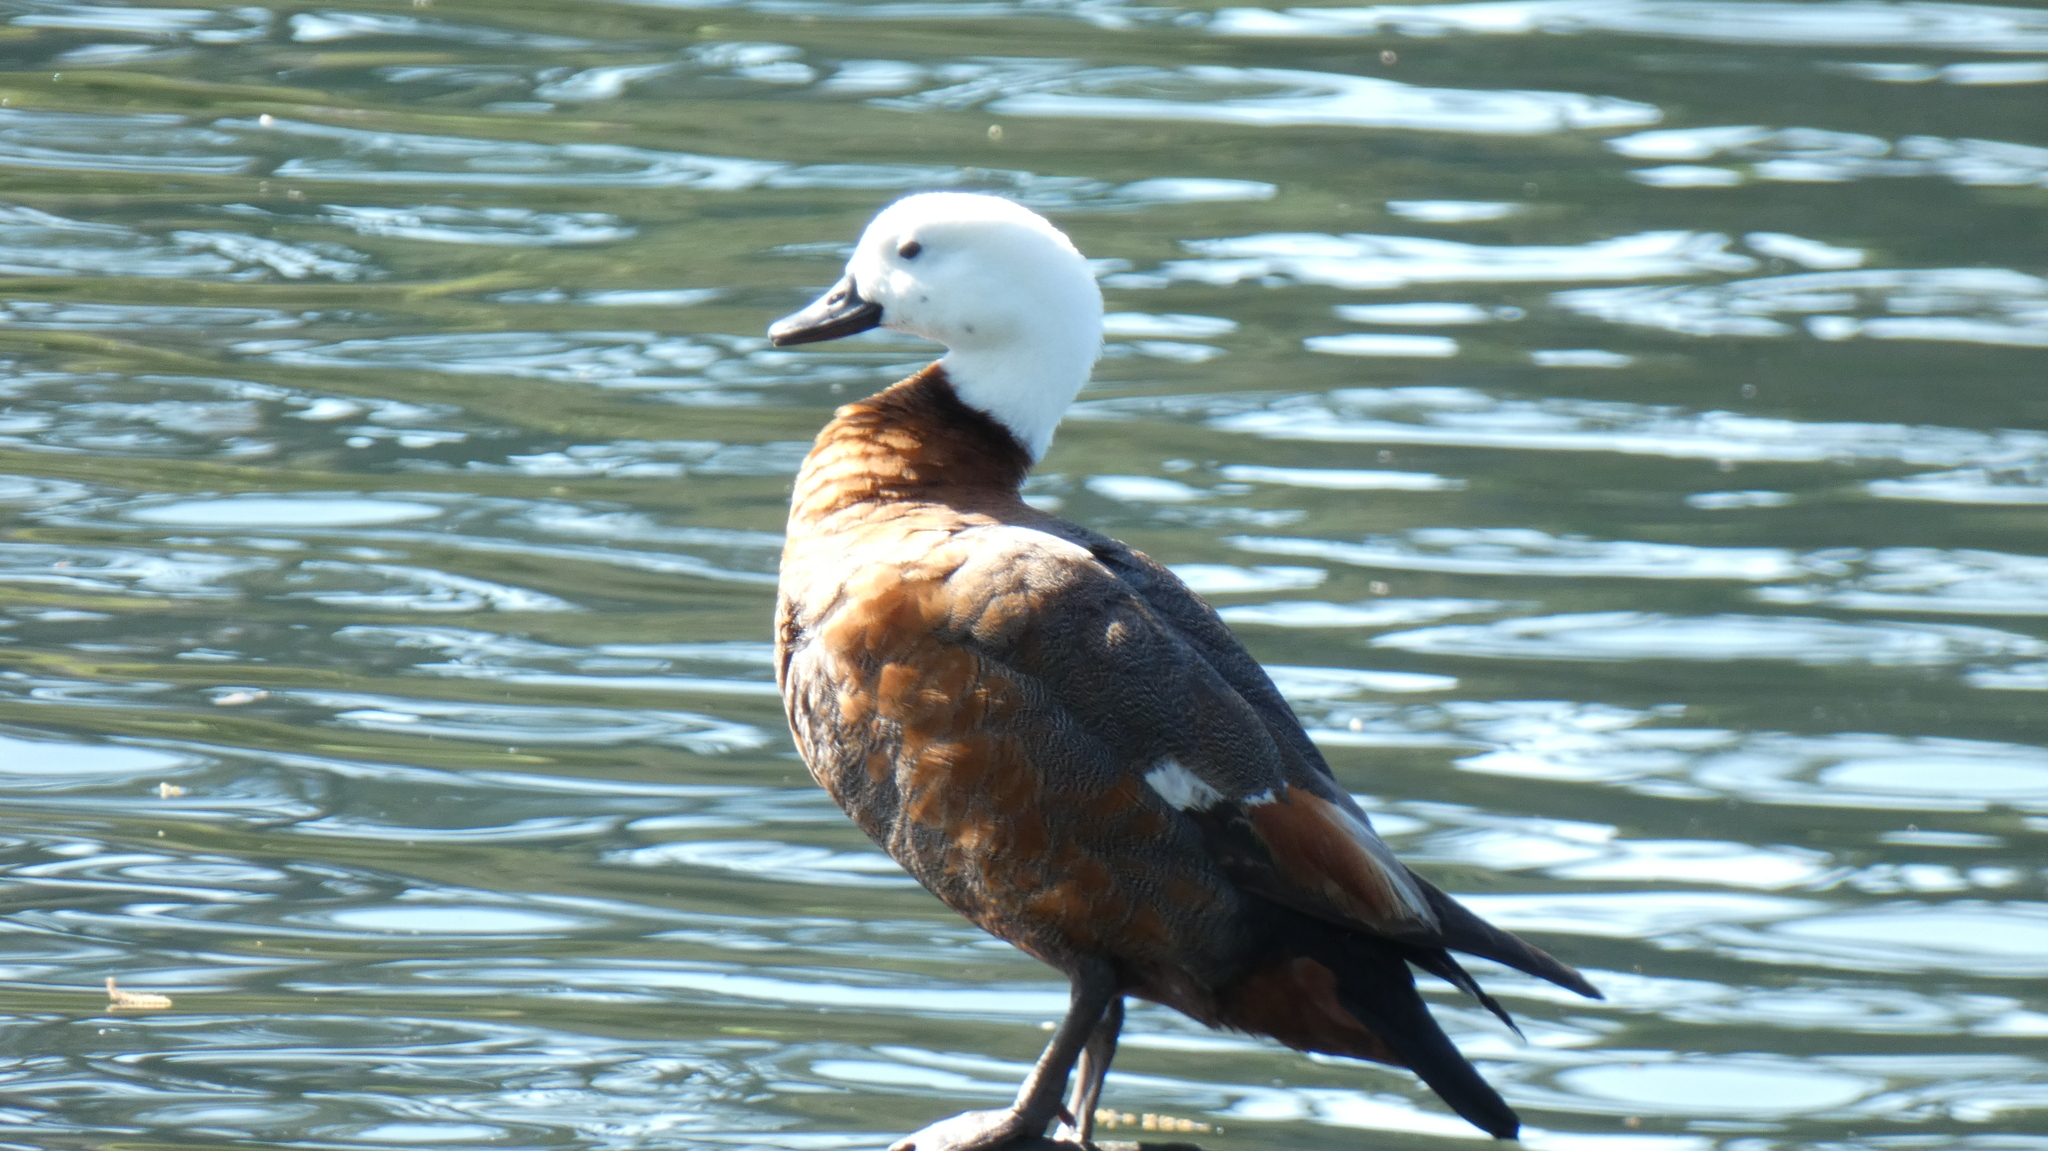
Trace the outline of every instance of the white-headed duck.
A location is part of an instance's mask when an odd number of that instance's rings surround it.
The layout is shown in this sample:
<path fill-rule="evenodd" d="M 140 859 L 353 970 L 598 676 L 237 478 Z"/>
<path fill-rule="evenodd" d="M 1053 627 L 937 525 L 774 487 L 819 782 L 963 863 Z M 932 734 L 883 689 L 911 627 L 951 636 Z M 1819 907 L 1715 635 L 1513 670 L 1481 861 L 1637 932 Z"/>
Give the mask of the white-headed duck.
<path fill-rule="evenodd" d="M 842 407 L 819 435 L 796 481 L 782 562 L 776 630 L 778 678 L 796 743 L 813 776 L 876 842 L 952 909 L 1070 978 L 1071 1006 L 1010 1107 L 942 1119 L 897 1143 L 894 1151 L 975 1151 L 1038 1136 L 1058 1117 L 1085 1142 L 1130 994 L 1172 1007 L 1208 1025 L 1272 1037 L 1292 1047 L 1410 1067 L 1461 1115 L 1500 1139 L 1516 1135 L 1519 1118 L 1450 1043 L 1419 998 L 1410 965 L 1449 980 L 1507 1019 L 1449 952 L 1478 954 L 1594 998 L 1600 994 L 1577 972 L 1476 915 L 1400 863 L 1335 777 L 1272 682 L 1204 600 L 1146 554 L 1025 504 L 1019 488 L 1100 355 L 1103 300 L 1087 262 L 1063 233 L 1031 210 L 995 196 L 933 192 L 896 201 L 869 223 L 837 286 L 769 329 L 777 346 L 833 339 L 878 326 L 945 344 L 944 358 L 877 394 Z"/>

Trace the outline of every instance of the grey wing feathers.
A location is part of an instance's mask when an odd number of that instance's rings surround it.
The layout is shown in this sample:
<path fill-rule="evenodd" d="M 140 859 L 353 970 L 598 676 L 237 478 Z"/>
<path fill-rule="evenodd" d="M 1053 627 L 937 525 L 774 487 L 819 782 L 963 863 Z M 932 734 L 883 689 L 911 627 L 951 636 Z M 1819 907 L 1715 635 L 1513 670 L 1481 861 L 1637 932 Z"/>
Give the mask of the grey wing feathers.
<path fill-rule="evenodd" d="M 1326 779 L 1335 778 L 1268 675 L 1213 610 L 1162 564 L 1110 538 L 1095 536 L 1084 544 L 1217 672 L 1218 676 L 1256 711 L 1270 733 L 1296 764 Z"/>

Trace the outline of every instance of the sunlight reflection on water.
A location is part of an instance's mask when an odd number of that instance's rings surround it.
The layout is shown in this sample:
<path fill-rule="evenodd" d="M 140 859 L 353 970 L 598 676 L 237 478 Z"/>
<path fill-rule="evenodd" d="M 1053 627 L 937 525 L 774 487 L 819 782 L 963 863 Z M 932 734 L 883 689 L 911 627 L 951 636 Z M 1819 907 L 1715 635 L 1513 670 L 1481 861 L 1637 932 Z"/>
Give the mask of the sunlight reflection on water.
<path fill-rule="evenodd" d="M 1217 603 L 1390 842 L 1477 909 L 1586 968 L 1610 999 L 1586 1004 L 1510 971 L 1482 975 L 1524 1020 L 1525 1044 L 1445 986 L 1426 985 L 1449 1033 L 1524 1112 L 1538 1151 L 1825 1151 L 1852 1146 L 2039 1151 L 2047 941 L 2048 758 L 2035 705 L 2047 687 L 2048 439 L 2029 383 L 2048 328 L 2048 289 L 2027 247 L 2048 169 L 2038 114 L 2048 16 L 2018 4 L 1577 0 L 1215 10 L 1118 0 L 744 0 L 509 7 L 459 0 L 300 11 L 25 1 L 2 10 L 14 71 L 0 110 L 0 271 L 17 278 L 0 307 L 0 782 L 8 1121 L 53 1144 L 871 1148 L 928 1116 L 1006 1096 L 1065 999 L 1054 974 L 940 909 L 811 787 L 786 740 L 767 629 L 788 483 L 828 411 L 925 361 L 927 344 L 882 334 L 807 350 L 768 347 L 761 328 L 829 283 L 873 207 L 908 189 L 995 190 L 1051 212 L 1093 259 L 1110 311 L 1105 360 L 1028 492 L 1034 502 L 1143 547 Z M 1106 1105 L 1202 1120 L 1215 1148 L 1364 1138 L 1408 1148 L 1473 1135 L 1403 1071 L 1302 1057 L 1137 1004 Z M 174 1007 L 111 1010 L 106 978 Z"/>

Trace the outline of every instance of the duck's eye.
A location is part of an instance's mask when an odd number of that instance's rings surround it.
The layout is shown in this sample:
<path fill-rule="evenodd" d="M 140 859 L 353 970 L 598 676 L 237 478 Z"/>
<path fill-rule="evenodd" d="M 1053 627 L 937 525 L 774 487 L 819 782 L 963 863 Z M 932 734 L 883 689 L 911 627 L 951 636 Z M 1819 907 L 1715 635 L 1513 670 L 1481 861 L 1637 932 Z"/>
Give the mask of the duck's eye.
<path fill-rule="evenodd" d="M 899 257 L 907 260 L 916 258 L 923 250 L 922 244 L 914 240 L 906 242 L 899 247 L 898 252 Z"/>

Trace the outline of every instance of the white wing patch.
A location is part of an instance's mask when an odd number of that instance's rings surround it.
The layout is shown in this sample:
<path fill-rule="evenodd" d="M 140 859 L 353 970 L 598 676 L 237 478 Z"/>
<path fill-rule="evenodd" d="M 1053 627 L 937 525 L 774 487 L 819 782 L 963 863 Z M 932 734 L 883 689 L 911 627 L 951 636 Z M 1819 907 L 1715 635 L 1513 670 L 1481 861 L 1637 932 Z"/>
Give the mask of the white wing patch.
<path fill-rule="evenodd" d="M 1173 807 L 1182 811 L 1205 809 L 1224 801 L 1222 793 L 1171 759 L 1167 759 L 1144 777 L 1147 784 Z"/>

